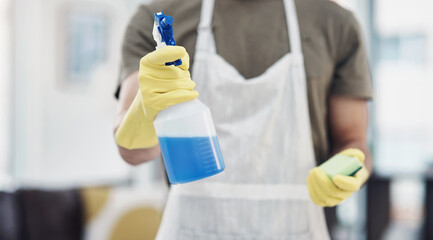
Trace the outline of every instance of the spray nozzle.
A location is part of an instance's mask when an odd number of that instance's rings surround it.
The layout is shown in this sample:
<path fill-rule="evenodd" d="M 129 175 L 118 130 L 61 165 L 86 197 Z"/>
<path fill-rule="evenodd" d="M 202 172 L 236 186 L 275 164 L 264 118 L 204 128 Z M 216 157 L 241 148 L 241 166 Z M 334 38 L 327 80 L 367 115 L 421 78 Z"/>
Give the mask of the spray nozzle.
<path fill-rule="evenodd" d="M 173 33 L 173 18 L 170 16 L 165 16 L 163 12 L 159 12 L 154 14 L 154 20 L 153 37 L 157 44 L 156 48 L 162 47 L 168 45 L 175 46 L 176 44 Z M 171 62 L 166 63 L 166 65 L 173 65 L 177 66 L 182 64 L 182 62 L 179 58 L 177 61 Z"/>

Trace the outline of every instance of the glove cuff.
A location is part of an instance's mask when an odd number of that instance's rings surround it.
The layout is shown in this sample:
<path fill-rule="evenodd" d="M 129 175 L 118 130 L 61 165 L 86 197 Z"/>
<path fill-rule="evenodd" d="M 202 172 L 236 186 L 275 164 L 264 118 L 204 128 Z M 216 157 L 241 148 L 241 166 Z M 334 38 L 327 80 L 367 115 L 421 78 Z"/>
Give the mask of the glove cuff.
<path fill-rule="evenodd" d="M 120 125 L 115 134 L 115 138 L 118 145 L 127 149 L 138 149 L 149 148 L 154 146 L 158 144 L 158 139 L 154 127 L 153 123 L 153 119 L 149 119 L 149 117 L 145 114 L 143 106 L 140 92 L 138 92 L 134 100 Z"/>

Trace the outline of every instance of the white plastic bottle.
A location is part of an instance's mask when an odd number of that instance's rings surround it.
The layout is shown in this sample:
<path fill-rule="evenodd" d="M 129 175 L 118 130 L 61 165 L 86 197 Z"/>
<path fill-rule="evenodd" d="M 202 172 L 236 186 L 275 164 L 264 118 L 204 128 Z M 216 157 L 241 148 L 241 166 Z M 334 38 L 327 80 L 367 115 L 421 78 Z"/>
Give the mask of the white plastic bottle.
<path fill-rule="evenodd" d="M 197 99 L 171 106 L 159 113 L 154 122 L 155 129 L 158 137 L 164 162 L 169 180 L 171 184 L 185 183 L 205 178 L 214 175 L 223 171 L 225 167 L 211 115 L 209 108 Z M 158 44 L 157 48 L 167 45 L 175 45 L 172 27 L 172 18 L 161 13 L 155 13 L 155 23 L 153 33 L 155 40 Z M 166 63 L 177 65 L 181 64 L 180 59 L 172 63 Z"/>

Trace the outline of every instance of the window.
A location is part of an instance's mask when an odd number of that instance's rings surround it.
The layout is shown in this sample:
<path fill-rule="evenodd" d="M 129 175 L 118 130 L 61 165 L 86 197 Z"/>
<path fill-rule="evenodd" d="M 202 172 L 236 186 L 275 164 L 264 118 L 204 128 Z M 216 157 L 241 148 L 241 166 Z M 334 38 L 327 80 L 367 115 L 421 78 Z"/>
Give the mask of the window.
<path fill-rule="evenodd" d="M 383 173 L 414 173 L 422 172 L 427 166 L 433 162 L 433 111 L 429 110 L 433 102 L 433 71 L 432 52 L 433 32 L 433 22 L 429 20 L 429 14 L 425 9 L 432 9 L 433 2 L 424 0 L 407 1 L 399 0 L 378 0 L 376 4 L 374 22 L 376 33 L 378 49 L 377 59 L 374 59 L 375 107 L 375 161 L 376 170 Z"/>

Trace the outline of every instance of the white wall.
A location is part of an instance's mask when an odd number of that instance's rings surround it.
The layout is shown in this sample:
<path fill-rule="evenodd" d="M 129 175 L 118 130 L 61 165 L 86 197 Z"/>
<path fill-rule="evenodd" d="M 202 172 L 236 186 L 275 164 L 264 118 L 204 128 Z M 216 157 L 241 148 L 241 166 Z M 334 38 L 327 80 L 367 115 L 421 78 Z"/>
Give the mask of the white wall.
<path fill-rule="evenodd" d="M 10 121 L 8 111 L 9 113 L 10 97 L 10 73 L 11 67 L 10 60 L 11 54 L 9 46 L 11 42 L 10 35 L 10 1 L 2 0 L 0 2 L 0 66 L 0 187 L 7 184 L 9 182 L 8 161 L 10 152 L 9 151 L 9 127 Z"/>
<path fill-rule="evenodd" d="M 16 181 L 21 185 L 56 186 L 107 183 L 127 179 L 130 169 L 119 157 L 112 136 L 112 126 L 115 113 L 115 102 L 113 94 L 117 79 L 121 41 L 125 25 L 129 18 L 128 4 L 121 0 L 105 1 L 101 0 L 74 1 L 70 0 L 16 0 L 15 5 L 15 61 L 14 115 L 15 121 L 13 151 Z M 78 85 L 65 84 L 62 70 L 65 64 L 64 43 L 64 9 L 89 9 L 102 9 L 110 18 L 107 60 L 97 66 L 88 84 Z"/>

